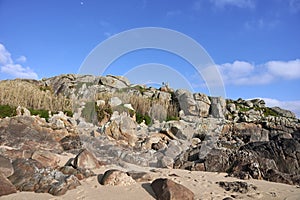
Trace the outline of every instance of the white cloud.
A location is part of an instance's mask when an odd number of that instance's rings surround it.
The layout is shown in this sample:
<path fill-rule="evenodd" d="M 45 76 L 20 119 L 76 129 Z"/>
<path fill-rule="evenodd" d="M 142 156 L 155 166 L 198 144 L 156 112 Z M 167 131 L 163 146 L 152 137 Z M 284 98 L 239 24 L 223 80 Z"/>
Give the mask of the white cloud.
<path fill-rule="evenodd" d="M 222 75 L 223 80 L 225 84 L 242 85 L 256 85 L 267 84 L 278 79 L 287 79 L 287 80 L 300 78 L 300 59 L 295 60 L 287 61 L 270 61 L 266 63 L 259 65 L 252 64 L 248 62 L 242 61 L 235 61 L 232 63 L 228 63 L 222 64 L 218 66 Z"/>
<path fill-rule="evenodd" d="M 8 64 L 12 63 L 13 62 L 11 58 L 11 54 L 7 51 L 6 52 L 5 46 L 0 43 L 0 63 L 1 65 Z"/>
<path fill-rule="evenodd" d="M 6 74 L 10 75 L 16 78 L 27 78 L 38 79 L 38 75 L 31 69 L 28 67 L 23 67 L 22 65 L 14 63 L 14 62 L 11 57 L 11 54 L 8 52 L 3 44 L 0 44 L 0 72 Z M 22 58 L 22 56 L 18 59 L 17 60 L 18 62 L 23 61 L 25 62 L 26 61 L 26 57 L 24 55 Z"/>
<path fill-rule="evenodd" d="M 6 64 L 8 65 L 1 66 L 1 72 L 4 73 L 11 75 L 15 77 L 22 78 L 27 78 L 38 79 L 38 77 L 36 73 L 34 72 L 29 68 L 25 68 L 19 64 Z"/>
<path fill-rule="evenodd" d="M 298 118 L 300 118 L 300 100 L 292 101 L 281 101 L 276 99 L 268 98 L 260 98 L 258 99 L 262 99 L 266 102 L 266 106 L 270 107 L 274 107 L 276 106 L 284 109 L 289 110 L 295 113 Z"/>
<path fill-rule="evenodd" d="M 287 79 L 295 79 L 300 78 L 300 59 L 295 59 L 297 60 L 287 61 L 289 62 L 277 61 L 271 61 L 266 63 L 266 67 L 267 67 L 269 72 L 273 74 L 275 76 L 281 77 Z"/>
<path fill-rule="evenodd" d="M 233 6 L 241 8 L 254 8 L 255 6 L 255 4 L 253 0 L 210 0 L 210 2 L 214 4 L 217 7 L 224 8 L 222 7 L 229 6 Z"/>
<path fill-rule="evenodd" d="M 25 56 L 21 56 L 15 60 L 20 63 L 24 63 L 28 60 L 27 59 Z"/>

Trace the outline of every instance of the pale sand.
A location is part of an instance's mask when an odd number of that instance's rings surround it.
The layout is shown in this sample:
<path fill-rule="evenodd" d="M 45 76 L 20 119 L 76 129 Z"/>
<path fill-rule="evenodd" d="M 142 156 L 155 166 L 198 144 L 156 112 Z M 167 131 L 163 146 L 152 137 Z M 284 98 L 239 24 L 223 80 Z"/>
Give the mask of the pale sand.
<path fill-rule="evenodd" d="M 149 172 L 154 178 L 168 178 L 187 187 L 195 193 L 195 199 L 218 200 L 235 195 L 237 199 L 268 199 L 293 200 L 300 199 L 300 187 L 289 185 L 258 180 L 242 180 L 230 177 L 225 177 L 226 173 L 218 173 L 195 171 L 168 169 L 158 169 L 144 168 L 133 165 L 126 164 L 122 167 L 116 166 L 103 166 L 99 169 L 93 171 L 101 176 L 106 170 L 113 169 L 119 169 L 125 171 L 142 171 Z M 47 193 L 22 192 L 0 197 L 0 200 L 24 200 L 28 199 L 43 200 L 92 200 L 96 199 L 113 200 L 131 200 L 135 199 L 142 200 L 147 200 L 156 199 L 150 185 L 151 181 L 147 182 L 137 183 L 130 186 L 103 186 L 98 183 L 98 177 L 94 176 L 81 181 L 82 185 L 77 187 L 76 189 L 70 190 L 63 196 L 53 196 Z M 227 192 L 215 183 L 219 181 L 244 181 L 254 185 L 258 188 L 245 194 Z M 61 156 L 61 164 L 66 162 L 71 155 Z"/>

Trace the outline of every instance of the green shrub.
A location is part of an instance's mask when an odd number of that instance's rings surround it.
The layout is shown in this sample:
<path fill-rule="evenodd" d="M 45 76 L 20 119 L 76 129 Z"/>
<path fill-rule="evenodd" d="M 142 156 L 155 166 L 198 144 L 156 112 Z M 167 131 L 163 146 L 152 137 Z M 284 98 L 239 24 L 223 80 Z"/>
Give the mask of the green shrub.
<path fill-rule="evenodd" d="M 48 121 L 49 117 L 49 111 L 48 110 L 44 110 L 40 109 L 41 110 L 36 110 L 29 108 L 28 110 L 30 111 L 31 115 L 41 116 L 39 117 L 44 118 Z"/>
<path fill-rule="evenodd" d="M 173 120 L 178 121 L 181 119 L 177 116 L 167 116 L 166 122 L 167 121 L 175 121 Z"/>
<path fill-rule="evenodd" d="M 0 118 L 11 117 L 16 115 L 16 108 L 8 106 L 9 105 L 0 105 Z"/>
<path fill-rule="evenodd" d="M 73 112 L 70 110 L 65 110 L 62 112 L 66 113 L 64 114 L 68 116 L 68 117 L 72 117 L 73 116 Z"/>
<path fill-rule="evenodd" d="M 140 124 L 141 123 L 142 123 L 144 119 L 146 125 L 150 125 L 152 121 L 150 116 L 146 115 L 143 115 L 139 113 L 136 113 L 136 122 Z"/>
<path fill-rule="evenodd" d="M 104 106 L 100 106 L 98 107 L 96 106 L 97 119 L 99 123 L 100 122 L 104 119 L 106 118 L 104 117 L 110 118 L 111 114 L 112 116 L 113 111 L 111 107 L 107 102 Z"/>

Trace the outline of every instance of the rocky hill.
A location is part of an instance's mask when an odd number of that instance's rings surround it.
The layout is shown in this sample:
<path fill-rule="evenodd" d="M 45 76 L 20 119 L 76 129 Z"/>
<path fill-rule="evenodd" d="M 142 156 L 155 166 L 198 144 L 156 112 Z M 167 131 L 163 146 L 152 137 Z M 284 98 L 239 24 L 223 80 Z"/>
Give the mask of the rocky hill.
<path fill-rule="evenodd" d="M 166 86 L 157 89 L 144 86 L 131 84 L 125 77 L 113 76 L 98 77 L 89 75 L 78 75 L 68 74 L 40 80 L 14 80 L 0 81 L 0 103 L 1 107 L 0 134 L 0 164 L 0 187 L 9 188 L 0 194 L 8 194 L 17 191 L 26 191 L 47 192 L 54 195 L 60 195 L 80 184 L 79 180 L 95 175 L 92 170 L 100 166 L 109 164 L 124 165 L 128 163 L 144 167 L 167 168 L 173 168 L 197 171 L 225 172 L 232 176 L 238 177 L 242 179 L 259 179 L 295 185 L 300 185 L 300 120 L 291 112 L 277 107 L 271 108 L 266 107 L 264 101 L 259 99 L 247 100 L 240 99 L 235 100 L 212 97 L 199 93 L 194 93 L 184 90 L 174 90 Z M 75 157 L 63 166 L 58 165 L 58 156 L 69 152 Z M 44 116 L 35 110 L 44 111 L 48 114 Z M 9 107 L 12 112 L 3 111 L 4 107 Z"/>

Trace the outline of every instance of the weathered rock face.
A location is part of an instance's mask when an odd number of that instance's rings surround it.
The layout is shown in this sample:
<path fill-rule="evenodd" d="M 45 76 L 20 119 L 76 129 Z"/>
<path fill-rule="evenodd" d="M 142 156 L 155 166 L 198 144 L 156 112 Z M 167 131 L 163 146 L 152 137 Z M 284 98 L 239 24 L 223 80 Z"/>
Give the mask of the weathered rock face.
<path fill-rule="evenodd" d="M 184 186 L 177 183 L 169 179 L 157 179 L 151 183 L 151 186 L 158 200 L 179 200 L 183 199 L 192 200 L 194 199 L 194 193 L 190 190 Z"/>
<path fill-rule="evenodd" d="M 104 173 L 105 174 L 101 177 L 100 184 L 103 185 L 120 186 L 126 186 L 131 185 L 135 183 L 136 183 L 127 173 L 122 171 L 116 170 L 109 170 Z"/>
<path fill-rule="evenodd" d="M 77 187 L 80 183 L 78 179 L 74 175 L 68 176 L 65 175 L 61 172 L 56 170 L 52 170 L 48 168 L 44 168 L 41 163 L 35 160 L 31 159 L 16 159 L 13 163 L 14 171 L 13 175 L 8 178 L 15 187 L 18 191 L 23 191 L 47 192 L 53 195 L 61 195 L 65 194 L 68 189 L 72 189 Z"/>
<path fill-rule="evenodd" d="M 58 141 L 57 141 L 55 136 L 59 136 L 59 132 L 56 132 L 51 129 L 41 126 L 40 123 L 46 125 L 46 123 L 34 117 L 24 116 L 17 117 L 4 119 L 0 120 L 0 135 L 1 139 L 0 141 L 0 145 L 5 146 L 12 147 L 9 149 L 4 149 L 4 155 L 10 155 L 7 157 L 13 158 L 22 157 L 24 151 L 29 153 L 39 149 L 52 149 L 53 152 L 62 152 L 62 148 Z"/>

